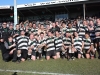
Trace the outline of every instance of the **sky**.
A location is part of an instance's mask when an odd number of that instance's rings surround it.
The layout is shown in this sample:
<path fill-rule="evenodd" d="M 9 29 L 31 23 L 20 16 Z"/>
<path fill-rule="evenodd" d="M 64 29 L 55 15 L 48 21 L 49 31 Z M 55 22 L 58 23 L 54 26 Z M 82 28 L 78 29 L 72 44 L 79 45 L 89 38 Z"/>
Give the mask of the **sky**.
<path fill-rule="evenodd" d="M 34 3 L 41 2 L 52 1 L 50 0 L 16 0 L 17 2 L 17 4 L 21 4 Z M 7 5 L 14 5 L 14 0 L 0 0 L 0 6 Z"/>

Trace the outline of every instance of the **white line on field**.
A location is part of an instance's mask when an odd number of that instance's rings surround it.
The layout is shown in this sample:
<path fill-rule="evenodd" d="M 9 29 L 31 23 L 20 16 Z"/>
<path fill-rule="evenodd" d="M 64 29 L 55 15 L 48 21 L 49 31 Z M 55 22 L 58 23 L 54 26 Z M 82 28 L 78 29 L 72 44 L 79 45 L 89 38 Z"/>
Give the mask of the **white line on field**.
<path fill-rule="evenodd" d="M 24 73 L 28 73 L 35 74 L 39 74 L 52 75 L 76 75 L 74 74 L 67 74 L 55 73 L 43 72 L 38 72 L 28 71 L 16 70 L 8 70 L 0 69 L 1 72 L 4 72 L 2 71 L 7 72 L 11 72 Z"/>

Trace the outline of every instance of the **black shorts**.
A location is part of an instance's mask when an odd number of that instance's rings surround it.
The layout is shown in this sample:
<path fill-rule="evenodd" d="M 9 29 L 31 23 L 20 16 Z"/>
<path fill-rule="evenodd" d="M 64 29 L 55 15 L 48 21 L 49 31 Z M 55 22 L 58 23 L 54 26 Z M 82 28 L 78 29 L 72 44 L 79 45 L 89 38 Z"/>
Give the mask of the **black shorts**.
<path fill-rule="evenodd" d="M 77 53 L 79 54 L 83 54 L 78 50 Z"/>
<path fill-rule="evenodd" d="M 94 39 L 92 40 L 93 44 L 96 43 L 96 39 Z"/>
<path fill-rule="evenodd" d="M 98 51 L 100 51 L 100 38 L 96 38 L 97 48 Z"/>
<path fill-rule="evenodd" d="M 85 49 L 85 54 L 89 54 L 88 51 L 90 49 Z"/>
<path fill-rule="evenodd" d="M 36 51 L 34 50 L 32 50 L 32 55 L 35 56 L 36 56 Z"/>
<path fill-rule="evenodd" d="M 56 56 L 56 51 L 54 50 L 50 51 L 48 51 L 46 52 L 46 56 Z"/>
<path fill-rule="evenodd" d="M 57 51 L 56 49 L 56 52 L 61 52 L 62 51 L 60 47 Z"/>
<path fill-rule="evenodd" d="M 78 54 L 82 54 L 79 48 L 76 49 Z"/>
<path fill-rule="evenodd" d="M 25 58 L 27 58 L 28 50 L 24 49 L 21 49 L 21 58 L 27 59 Z"/>

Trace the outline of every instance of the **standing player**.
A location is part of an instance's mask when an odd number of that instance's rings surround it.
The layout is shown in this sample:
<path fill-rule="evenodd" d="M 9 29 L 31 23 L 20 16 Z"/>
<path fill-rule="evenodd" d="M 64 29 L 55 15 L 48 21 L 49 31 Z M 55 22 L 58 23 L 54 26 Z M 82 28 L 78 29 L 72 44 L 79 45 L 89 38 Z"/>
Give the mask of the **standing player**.
<path fill-rule="evenodd" d="M 13 37 L 15 38 L 19 36 L 20 34 L 20 25 L 18 24 L 16 24 L 16 30 L 14 32 L 14 36 Z"/>
<path fill-rule="evenodd" d="M 90 52 L 91 54 L 91 58 L 95 57 L 94 56 L 94 50 L 93 43 L 90 38 L 89 35 L 89 33 L 87 31 L 85 34 L 85 38 L 83 38 L 84 43 L 84 47 L 83 48 L 85 51 L 85 55 L 88 60 L 90 57 Z"/>
<path fill-rule="evenodd" d="M 14 27 L 12 23 L 9 25 L 9 31 L 8 29 L 9 36 L 13 36 L 14 34 L 14 28 L 12 27 Z"/>
<path fill-rule="evenodd" d="M 46 38 L 44 37 L 44 33 L 42 31 L 40 34 L 39 42 L 38 51 L 39 55 L 39 59 L 42 60 L 41 58 L 43 54 L 44 56 L 45 54 L 45 50 L 44 49 L 46 42 L 45 43 Z"/>
<path fill-rule="evenodd" d="M 25 31 L 23 29 L 20 34 L 21 35 L 16 38 L 17 51 L 18 62 L 23 61 L 25 61 L 27 57 L 28 47 L 29 38 L 26 36 L 25 35 Z"/>
<path fill-rule="evenodd" d="M 88 21 L 84 20 L 82 25 L 81 23 L 79 26 L 79 37 L 84 38 L 85 36 L 85 32 L 89 30 L 88 29 L 87 25 L 88 27 L 87 22 Z"/>
<path fill-rule="evenodd" d="M 73 34 L 73 32 L 77 31 L 75 30 L 77 29 L 73 28 L 71 23 L 68 23 L 67 33 L 68 31 L 72 36 Z"/>
<path fill-rule="evenodd" d="M 73 46 L 72 51 L 75 51 L 73 52 L 77 51 L 79 60 L 82 56 L 83 52 L 82 50 L 83 48 L 83 43 L 82 38 L 79 37 L 77 32 L 74 32 L 74 34 L 75 38 L 71 40 L 73 40 Z"/>
<path fill-rule="evenodd" d="M 49 60 L 51 56 L 55 59 L 56 59 L 56 53 L 55 48 L 54 39 L 53 32 L 49 31 L 48 34 L 48 38 L 46 40 L 46 46 L 47 50 L 46 55 L 46 59 Z"/>
<path fill-rule="evenodd" d="M 61 30 L 63 36 L 65 34 L 67 30 L 67 26 L 65 22 L 62 23 L 62 27 Z"/>
<path fill-rule="evenodd" d="M 38 29 L 35 23 L 33 23 L 32 26 L 31 32 L 35 34 L 39 33 L 38 32 Z"/>
<path fill-rule="evenodd" d="M 29 41 L 28 46 L 29 44 L 28 53 L 28 59 L 36 60 L 36 51 L 37 45 L 36 40 L 33 33 L 31 33 L 29 39 Z"/>
<path fill-rule="evenodd" d="M 98 55 L 99 60 L 100 58 L 100 19 L 97 19 L 97 27 L 95 29 L 96 40 L 96 44 L 99 57 Z"/>
<path fill-rule="evenodd" d="M 72 40 L 70 36 L 70 33 L 68 32 L 66 32 L 65 37 L 63 39 L 63 49 L 64 49 L 62 53 L 64 54 L 62 55 L 68 54 L 66 55 L 68 59 L 69 60 L 70 60 L 72 56 L 72 54 L 73 54 L 71 49 L 72 45 L 71 47 L 72 41 Z M 65 52 L 66 52 L 66 53 L 65 54 Z"/>
<path fill-rule="evenodd" d="M 62 50 L 61 51 L 63 44 L 63 42 L 59 32 L 57 30 L 55 33 L 56 35 L 54 43 L 55 42 L 56 53 L 56 57 L 59 58 L 60 58 L 60 53 Z"/>
<path fill-rule="evenodd" d="M 7 27 L 7 23 L 5 21 L 2 25 L 1 33 L 1 37 L 5 40 L 3 41 L 6 41 L 7 43 L 9 35 L 8 31 L 9 29 Z"/>

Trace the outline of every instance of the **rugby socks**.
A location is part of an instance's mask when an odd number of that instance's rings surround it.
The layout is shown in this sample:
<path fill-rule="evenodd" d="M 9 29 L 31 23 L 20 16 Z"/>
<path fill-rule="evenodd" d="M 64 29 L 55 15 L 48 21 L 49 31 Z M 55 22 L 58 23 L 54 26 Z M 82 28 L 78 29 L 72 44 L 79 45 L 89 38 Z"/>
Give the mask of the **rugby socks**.
<path fill-rule="evenodd" d="M 28 53 L 28 59 L 31 59 L 31 55 L 32 54 Z"/>
<path fill-rule="evenodd" d="M 74 56 L 75 58 L 75 53 L 71 53 L 73 59 Z"/>
<path fill-rule="evenodd" d="M 71 59 L 72 55 L 72 53 L 68 53 L 68 60 Z"/>
<path fill-rule="evenodd" d="M 39 53 L 39 59 L 41 59 L 41 53 Z"/>
<path fill-rule="evenodd" d="M 19 54 L 18 56 L 17 54 L 18 60 L 19 62 L 21 59 L 21 54 Z"/>
<path fill-rule="evenodd" d="M 62 52 L 61 55 L 62 59 L 66 58 L 65 57 L 65 52 Z"/>

